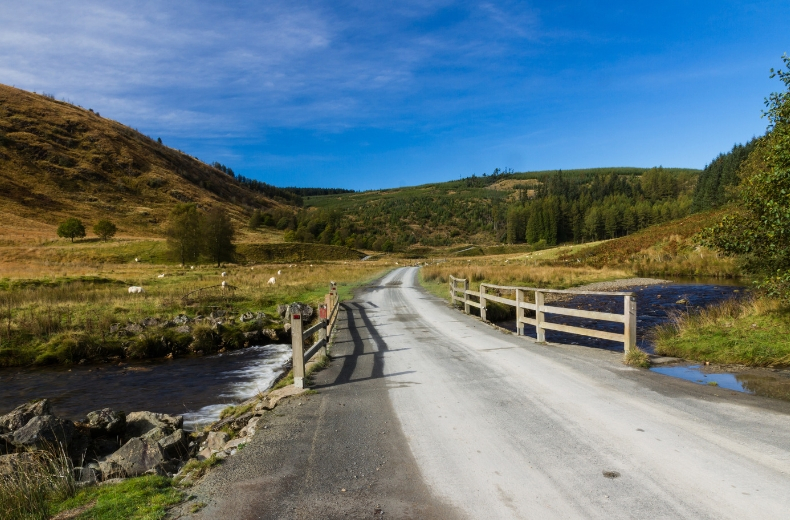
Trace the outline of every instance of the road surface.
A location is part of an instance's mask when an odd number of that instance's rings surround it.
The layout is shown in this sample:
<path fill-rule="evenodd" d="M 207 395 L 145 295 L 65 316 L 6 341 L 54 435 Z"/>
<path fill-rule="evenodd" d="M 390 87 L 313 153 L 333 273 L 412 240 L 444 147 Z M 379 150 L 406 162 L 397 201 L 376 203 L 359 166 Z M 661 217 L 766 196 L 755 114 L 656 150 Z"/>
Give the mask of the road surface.
<path fill-rule="evenodd" d="M 231 459 L 196 488 L 196 496 L 208 504 L 198 518 L 378 518 L 382 509 L 387 518 L 717 518 L 790 518 L 790 403 L 695 384 L 623 366 L 617 353 L 576 346 L 543 345 L 502 332 L 456 310 L 417 287 L 415 268 L 400 268 L 344 305 L 331 366 L 316 378 L 318 394 L 290 401 L 245 450 Z"/>

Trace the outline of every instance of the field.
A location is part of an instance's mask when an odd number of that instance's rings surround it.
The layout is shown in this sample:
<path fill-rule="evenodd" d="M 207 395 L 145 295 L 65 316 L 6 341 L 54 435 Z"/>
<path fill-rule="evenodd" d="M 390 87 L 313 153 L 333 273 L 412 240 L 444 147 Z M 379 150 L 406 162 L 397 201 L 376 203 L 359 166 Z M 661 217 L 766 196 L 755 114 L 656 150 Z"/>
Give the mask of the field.
<path fill-rule="evenodd" d="M 331 281 L 338 282 L 341 295 L 347 296 L 352 287 L 384 272 L 392 261 L 384 259 L 363 262 L 355 252 L 334 246 L 308 246 L 301 244 L 274 244 L 270 256 L 279 256 L 285 260 L 262 262 L 254 261 L 268 245 L 240 244 L 241 258 L 249 262 L 216 268 L 203 265 L 181 267 L 167 260 L 165 242 L 155 239 L 122 239 L 105 243 L 93 241 L 71 243 L 58 241 L 39 246 L 0 246 L 0 265 L 3 276 L 0 280 L 0 365 L 69 363 L 187 354 L 197 349 L 193 336 L 201 331 L 212 339 L 199 348 L 204 352 L 224 348 L 238 348 L 244 345 L 243 333 L 262 326 L 279 334 L 283 328 L 275 309 L 278 304 L 300 301 L 313 305 L 321 303 Z M 177 332 L 177 327 L 154 325 L 130 334 L 118 335 L 117 330 L 150 317 L 163 324 L 181 313 L 191 318 L 219 311 L 238 317 L 245 312 L 266 313 L 267 319 L 249 324 L 230 323 L 209 332 L 196 325 L 192 335 Z M 128 286 L 142 286 L 143 294 L 128 294 Z M 222 280 L 230 285 L 226 290 L 220 287 Z M 271 276 L 276 279 L 275 284 L 267 284 Z"/>

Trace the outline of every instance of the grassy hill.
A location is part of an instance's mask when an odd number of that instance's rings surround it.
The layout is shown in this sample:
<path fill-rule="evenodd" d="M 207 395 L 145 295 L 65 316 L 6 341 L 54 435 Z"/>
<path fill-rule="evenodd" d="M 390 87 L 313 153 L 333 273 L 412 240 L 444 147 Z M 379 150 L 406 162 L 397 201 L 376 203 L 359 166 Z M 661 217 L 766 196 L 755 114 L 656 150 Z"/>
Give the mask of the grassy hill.
<path fill-rule="evenodd" d="M 532 199 L 556 196 L 550 187 L 560 177 L 569 199 L 591 192 L 603 205 L 624 205 L 645 199 L 651 204 L 651 211 L 659 211 L 656 202 L 677 204 L 682 197 L 689 197 L 699 171 L 691 169 L 652 169 L 624 167 L 553 171 L 495 173 L 491 175 L 477 176 L 441 183 L 394 189 L 306 197 L 304 202 L 308 210 L 292 225 L 297 228 L 296 239 L 304 241 L 337 241 L 338 233 L 345 242 L 350 235 L 355 247 L 378 249 L 388 240 L 397 251 L 422 246 L 435 247 L 469 243 L 483 245 L 524 242 L 528 216 L 515 215 L 516 227 L 511 209 L 526 207 Z M 666 197 L 654 196 L 643 189 L 641 180 L 647 172 L 658 172 L 663 178 L 678 180 L 675 191 Z M 649 217 L 647 222 L 639 222 L 640 227 L 675 217 L 668 213 L 659 217 Z M 605 197 L 621 195 L 625 190 L 628 200 L 605 201 Z M 298 228 L 303 226 L 309 233 L 300 234 Z M 583 219 L 586 208 L 581 208 L 579 218 Z M 686 212 L 691 198 L 681 211 Z"/>
<path fill-rule="evenodd" d="M 152 236 L 161 235 L 167 215 L 175 203 L 189 201 L 205 208 L 223 204 L 238 224 L 246 223 L 251 208 L 270 208 L 282 206 L 294 198 L 293 194 L 272 187 L 268 196 L 255 191 L 232 176 L 119 123 L 102 117 L 91 110 L 0 84 L 0 243 L 36 242 L 43 238 L 53 238 L 56 224 L 68 216 L 76 216 L 89 225 L 102 218 L 108 218 L 117 223 L 121 235 Z"/>

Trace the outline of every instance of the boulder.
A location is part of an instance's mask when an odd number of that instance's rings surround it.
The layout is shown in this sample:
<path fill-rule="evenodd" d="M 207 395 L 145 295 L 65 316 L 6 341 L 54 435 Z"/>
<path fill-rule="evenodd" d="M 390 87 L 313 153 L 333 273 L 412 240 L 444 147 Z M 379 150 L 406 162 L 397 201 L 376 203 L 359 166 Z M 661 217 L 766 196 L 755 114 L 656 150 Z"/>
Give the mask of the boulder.
<path fill-rule="evenodd" d="M 10 433 L 6 433 L 4 434 L 0 434 L 0 455 L 3 455 L 15 452 L 15 447 L 13 444 L 13 435 Z"/>
<path fill-rule="evenodd" d="M 18 472 L 23 471 L 40 460 L 34 453 L 24 452 L 4 455 L 0 455 L 0 478 L 11 476 Z"/>
<path fill-rule="evenodd" d="M 74 424 L 70 421 L 49 415 L 34 417 L 23 427 L 14 432 L 13 441 L 17 447 L 32 448 L 43 448 L 53 446 L 56 444 L 67 446 L 72 439 L 75 429 Z"/>
<path fill-rule="evenodd" d="M 276 309 L 278 314 L 281 318 L 285 318 L 288 311 L 289 306 L 284 304 L 279 304 Z"/>
<path fill-rule="evenodd" d="M 133 335 L 142 333 L 144 329 L 142 325 L 132 323 L 127 325 L 124 330 L 128 333 Z"/>
<path fill-rule="evenodd" d="M 89 429 L 84 424 L 77 424 L 73 435 L 71 441 L 68 446 L 68 457 L 78 465 L 82 464 L 83 462 L 92 458 L 92 443 Z"/>
<path fill-rule="evenodd" d="M 97 460 L 109 456 L 120 448 L 120 444 L 117 440 L 110 438 L 97 438 L 99 439 L 94 439 L 90 447 L 89 454 L 91 459 L 95 459 Z"/>
<path fill-rule="evenodd" d="M 313 308 L 306 304 L 299 302 L 295 302 L 285 307 L 286 307 L 285 313 L 281 315 L 285 321 L 290 322 L 292 314 L 300 314 L 303 322 L 308 322 L 312 319 L 314 312 Z M 278 313 L 280 310 L 280 306 L 278 306 Z"/>
<path fill-rule="evenodd" d="M 268 338 L 273 341 L 277 341 L 278 340 L 278 336 L 277 331 L 273 329 L 266 328 L 261 331 L 262 335 Z"/>
<path fill-rule="evenodd" d="M 243 437 L 246 436 L 251 438 L 255 433 L 262 418 L 261 416 L 253 416 L 249 421 L 246 426 L 243 427 L 240 432 L 239 435 Z"/>
<path fill-rule="evenodd" d="M 142 326 L 146 328 L 151 327 L 155 327 L 160 325 L 160 321 L 156 318 L 152 317 L 145 317 L 140 323 Z"/>
<path fill-rule="evenodd" d="M 225 451 L 237 449 L 241 446 L 245 445 L 251 441 L 247 438 L 237 438 L 232 440 L 225 444 L 224 449 Z"/>
<path fill-rule="evenodd" d="M 168 436 L 171 432 L 170 428 L 157 427 L 150 430 L 143 435 L 142 434 L 142 438 L 145 439 L 158 442 Z"/>
<path fill-rule="evenodd" d="M 139 437 L 144 435 L 155 428 L 162 428 L 168 434 L 183 427 L 183 417 L 144 411 L 129 413 L 126 417 L 126 437 Z"/>
<path fill-rule="evenodd" d="M 12 432 L 24 426 L 35 416 L 52 415 L 50 404 L 47 399 L 31 401 L 19 406 L 9 413 L 0 417 L 0 433 L 7 433 Z"/>
<path fill-rule="evenodd" d="M 191 328 L 187 325 L 180 325 L 173 330 L 178 333 L 183 334 L 187 334 L 191 333 Z"/>
<path fill-rule="evenodd" d="M 224 446 L 230 439 L 229 435 L 224 432 L 210 432 L 208 435 L 205 443 L 207 448 L 213 451 L 217 451 L 222 450 Z"/>
<path fill-rule="evenodd" d="M 255 315 L 250 312 L 246 312 L 248 313 L 243 313 L 239 318 L 239 319 L 242 323 L 246 323 L 247 322 L 252 321 L 255 319 Z"/>
<path fill-rule="evenodd" d="M 103 478 L 126 477 L 139 476 L 155 468 L 165 460 L 164 454 L 158 442 L 137 438 L 132 438 L 122 447 L 99 464 Z"/>
<path fill-rule="evenodd" d="M 82 484 L 95 484 L 101 480 L 101 471 L 98 463 L 93 462 L 80 467 L 74 467 L 75 479 Z"/>
<path fill-rule="evenodd" d="M 184 314 L 180 314 L 175 317 L 171 320 L 177 325 L 186 325 L 190 321 L 188 317 Z"/>
<path fill-rule="evenodd" d="M 167 459 L 182 459 L 187 458 L 189 450 L 188 445 L 188 438 L 183 429 L 179 429 L 170 435 L 160 440 L 159 443 Z"/>
<path fill-rule="evenodd" d="M 119 435 L 123 434 L 126 424 L 126 416 L 124 412 L 117 412 L 108 408 L 91 412 L 87 414 L 87 422 L 92 436 L 97 437 L 103 435 Z"/>

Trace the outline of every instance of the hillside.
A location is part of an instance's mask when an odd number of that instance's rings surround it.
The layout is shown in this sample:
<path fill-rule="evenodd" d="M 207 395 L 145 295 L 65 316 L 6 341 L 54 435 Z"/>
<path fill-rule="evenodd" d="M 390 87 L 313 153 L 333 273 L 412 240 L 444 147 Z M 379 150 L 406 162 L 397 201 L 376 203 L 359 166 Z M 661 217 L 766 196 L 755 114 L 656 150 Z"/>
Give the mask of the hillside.
<path fill-rule="evenodd" d="M 75 216 L 90 224 L 102 218 L 108 218 L 117 223 L 121 233 L 128 236 L 156 236 L 163 232 L 166 217 L 175 203 L 190 201 L 206 208 L 219 204 L 224 206 L 239 226 L 246 224 L 251 208 L 278 208 L 298 200 L 300 196 L 260 183 L 251 187 L 230 175 L 119 123 L 102 117 L 97 112 L 0 84 L 0 242 L 16 243 L 54 237 L 54 226 L 65 217 Z"/>
<path fill-rule="evenodd" d="M 359 248 L 406 250 L 419 246 L 433 247 L 472 243 L 484 245 L 545 241 L 549 246 L 564 241 L 611 238 L 657 223 L 684 216 L 688 213 L 698 170 L 663 168 L 599 168 L 579 170 L 524 172 L 500 172 L 441 183 L 387 190 L 305 197 L 306 211 L 300 214 L 291 225 L 295 240 L 309 242 L 342 243 Z M 585 220 L 591 211 L 595 214 L 592 220 L 585 228 Z M 536 215 L 530 228 L 531 214 Z M 546 201 L 545 207 L 536 207 Z"/>

